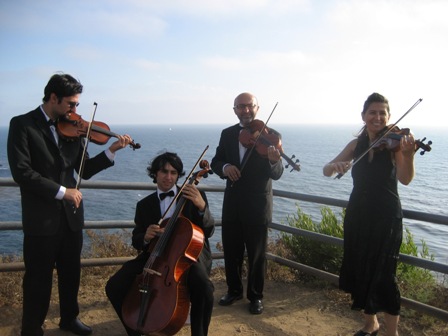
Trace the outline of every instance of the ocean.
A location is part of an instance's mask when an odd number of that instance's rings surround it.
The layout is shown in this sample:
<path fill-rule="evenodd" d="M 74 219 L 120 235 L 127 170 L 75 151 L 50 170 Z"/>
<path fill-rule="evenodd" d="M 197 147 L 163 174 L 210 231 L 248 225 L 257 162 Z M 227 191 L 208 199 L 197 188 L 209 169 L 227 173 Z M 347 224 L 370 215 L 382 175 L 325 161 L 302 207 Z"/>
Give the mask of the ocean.
<path fill-rule="evenodd" d="M 352 186 L 352 180 L 349 173 L 339 179 L 324 177 L 322 173 L 323 166 L 341 151 L 360 129 L 361 125 L 278 125 L 272 124 L 271 127 L 282 133 L 283 152 L 289 157 L 293 155 L 300 160 L 301 172 L 286 170 L 282 177 L 273 183 L 274 189 L 348 200 Z M 116 161 L 114 166 L 94 176 L 92 180 L 140 182 L 153 183 L 146 174 L 146 167 L 153 157 L 164 151 L 176 152 L 183 160 L 187 175 L 205 148 L 210 146 L 203 158 L 211 162 L 217 146 L 221 130 L 229 125 L 174 125 L 144 125 L 111 127 L 111 131 L 120 134 L 128 134 L 142 147 L 134 151 L 130 147 L 117 152 Z M 448 137 L 446 128 L 428 127 L 416 127 L 411 130 L 417 139 L 427 138 L 433 142 L 431 151 L 422 156 L 415 154 L 416 177 L 408 186 L 399 185 L 399 191 L 404 209 L 448 216 L 448 208 L 446 204 L 448 193 Z M 152 191 L 123 191 L 82 189 L 85 204 L 85 220 L 133 220 L 136 202 Z M 404 224 L 412 233 L 418 246 L 424 241 L 437 262 L 448 263 L 448 226 L 440 225 L 405 219 Z M 275 197 L 274 202 L 274 222 L 287 224 L 287 217 L 296 213 L 298 206 L 315 220 L 320 220 L 321 205 Z M 2 187 L 0 191 L 0 221 L 21 221 L 19 188 Z M 2 231 L 0 235 L 0 254 L 22 254 L 22 231 Z M 7 127 L 0 127 L 0 177 L 11 177 L 6 152 Z M 217 218 L 221 218 L 222 193 L 207 192 L 212 213 Z M 223 186 L 225 182 L 216 175 L 211 175 L 199 182 L 204 185 Z M 92 156 L 108 147 L 90 143 L 88 152 Z M 211 245 L 215 246 L 221 239 L 219 229 L 212 238 Z M 341 209 L 336 207 L 331 209 L 339 216 Z"/>

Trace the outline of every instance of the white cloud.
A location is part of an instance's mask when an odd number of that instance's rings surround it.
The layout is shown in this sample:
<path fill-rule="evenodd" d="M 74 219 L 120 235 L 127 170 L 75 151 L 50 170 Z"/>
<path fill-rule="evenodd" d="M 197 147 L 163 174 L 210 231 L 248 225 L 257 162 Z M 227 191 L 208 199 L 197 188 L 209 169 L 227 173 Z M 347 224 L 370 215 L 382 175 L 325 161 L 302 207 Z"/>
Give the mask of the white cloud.
<path fill-rule="evenodd" d="M 397 116 L 422 96 L 423 101 L 418 110 L 427 110 L 433 120 L 443 109 L 445 80 L 448 76 L 448 45 L 446 41 L 448 22 L 444 17 L 448 10 L 448 2 L 435 0 L 355 1 L 273 1 L 210 0 L 190 1 L 117 1 L 63 1 L 55 9 L 50 1 L 28 1 L 19 0 L 7 5 L 1 4 L 0 45 L 3 52 L 0 57 L 0 109 L 9 115 L 29 110 L 30 101 L 23 101 L 22 96 L 40 95 L 50 74 L 60 70 L 70 73 L 81 79 L 86 88 L 82 99 L 102 101 L 109 114 L 117 117 L 117 123 L 129 121 L 119 120 L 123 107 L 132 106 L 136 118 L 152 109 L 162 123 L 164 115 L 178 113 L 177 122 L 190 122 L 201 115 L 201 110 L 214 110 L 214 120 L 229 122 L 235 120 L 229 108 L 235 95 L 242 91 L 252 91 L 257 95 L 263 107 L 260 118 L 266 116 L 278 100 L 279 106 L 274 118 L 276 122 L 299 123 L 358 123 L 360 109 L 366 97 L 375 90 L 382 93 L 391 100 L 393 116 Z M 416 111 L 408 121 L 433 123 Z M 199 119 L 206 124 L 212 119 Z M 23 80 L 29 75 L 34 80 Z"/>
<path fill-rule="evenodd" d="M 221 56 L 211 57 L 203 60 L 203 64 L 207 67 L 217 70 L 223 71 L 232 70 L 234 71 L 241 70 L 247 71 L 252 69 L 259 70 L 264 69 L 270 71 L 280 68 L 288 69 L 290 71 L 292 67 L 303 66 L 312 62 L 303 54 L 305 53 L 299 51 L 285 52 L 275 52 L 266 51 L 262 52 L 259 52 L 240 57 L 227 57 Z"/>
<path fill-rule="evenodd" d="M 253 13 L 265 12 L 279 14 L 287 12 L 300 12 L 308 10 L 310 6 L 310 0 L 282 0 L 280 1 L 272 0 L 197 0 L 193 1 L 189 0 L 173 0 L 169 1 L 147 0 L 127 0 L 127 4 L 135 7 L 154 11 L 160 14 L 173 13 L 191 16 L 197 16 L 202 17 L 207 16 L 215 18 L 220 17 L 230 17 L 249 16 Z"/>

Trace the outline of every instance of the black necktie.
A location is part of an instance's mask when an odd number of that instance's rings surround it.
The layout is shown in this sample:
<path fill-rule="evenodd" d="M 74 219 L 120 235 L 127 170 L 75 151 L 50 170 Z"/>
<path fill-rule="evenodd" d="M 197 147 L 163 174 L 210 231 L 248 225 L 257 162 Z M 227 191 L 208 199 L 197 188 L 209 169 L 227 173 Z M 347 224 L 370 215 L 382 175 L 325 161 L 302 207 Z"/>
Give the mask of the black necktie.
<path fill-rule="evenodd" d="M 56 126 L 56 122 L 51 119 L 50 118 L 47 122 L 49 126 L 54 138 L 56 143 L 58 144 L 59 138 L 58 134 L 57 133 Z M 51 127 L 52 126 L 54 127 Z"/>
<path fill-rule="evenodd" d="M 174 192 L 175 191 L 171 190 L 168 192 L 164 193 L 160 193 L 159 196 L 160 200 L 164 200 L 167 196 L 173 197 L 174 196 Z"/>

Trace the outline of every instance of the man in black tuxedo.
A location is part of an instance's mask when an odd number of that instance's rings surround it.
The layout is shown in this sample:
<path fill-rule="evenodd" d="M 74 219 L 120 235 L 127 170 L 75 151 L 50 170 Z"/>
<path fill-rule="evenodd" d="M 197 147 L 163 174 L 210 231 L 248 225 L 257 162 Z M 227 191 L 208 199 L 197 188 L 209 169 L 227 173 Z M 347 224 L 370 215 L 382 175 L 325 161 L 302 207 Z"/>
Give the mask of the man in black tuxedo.
<path fill-rule="evenodd" d="M 56 74 L 51 77 L 44 90 L 43 104 L 33 111 L 11 118 L 7 146 L 9 164 L 13 178 L 20 185 L 22 210 L 22 222 L 24 235 L 23 252 L 25 271 L 23 282 L 23 310 L 21 336 L 35 336 L 44 334 L 42 328 L 49 306 L 52 288 L 53 268 L 57 269 L 60 303 L 60 328 L 81 335 L 88 335 L 93 331 L 78 319 L 79 308 L 77 299 L 80 281 L 80 261 L 83 238 L 84 213 L 83 209 L 82 194 L 77 188 L 74 172 L 79 170 L 85 143 L 84 139 L 65 140 L 57 135 L 55 125 L 61 117 L 76 110 L 83 87 L 79 81 L 67 74 Z M 86 154 L 82 177 L 86 179 L 113 165 L 116 151 L 126 146 L 132 141 L 129 135 L 119 137 L 107 150 L 90 159 Z"/>
<path fill-rule="evenodd" d="M 243 297 L 242 270 L 245 249 L 247 250 L 248 262 L 248 273 L 247 298 L 250 302 L 249 311 L 253 314 L 261 314 L 263 310 L 263 291 L 266 268 L 266 252 L 268 233 L 268 226 L 272 219 L 273 196 L 272 191 L 272 181 L 280 178 L 284 170 L 281 160 L 280 152 L 273 146 L 267 147 L 267 157 L 263 157 L 255 150 L 248 150 L 239 142 L 239 136 L 242 128 L 248 127 L 255 118 L 259 108 L 257 98 L 249 93 L 242 93 L 235 98 L 233 110 L 241 123 L 223 129 L 215 155 L 211 163 L 212 170 L 222 178 L 227 179 L 222 211 L 222 239 L 224 254 L 225 268 L 228 291 L 219 301 L 219 305 L 229 305 Z M 280 137 L 280 133 L 270 130 Z"/>
<path fill-rule="evenodd" d="M 180 158 L 174 153 L 166 152 L 156 157 L 147 169 L 148 174 L 157 185 L 157 191 L 144 198 L 137 203 L 135 218 L 135 226 L 132 236 L 132 244 L 140 253 L 136 258 L 125 263 L 121 269 L 110 278 L 106 286 L 106 293 L 129 336 L 139 336 L 140 333 L 132 329 L 125 324 L 122 313 L 123 303 L 137 276 L 141 274 L 145 265 L 149 259 L 151 250 L 157 242 L 154 238 L 164 233 L 164 226 L 160 227 L 158 224 L 164 213 L 164 218 L 170 218 L 175 210 L 174 204 L 165 215 L 166 210 L 179 190 L 176 184 L 179 178 L 184 175 L 183 164 Z M 182 211 L 182 216 L 188 219 L 203 231 L 204 237 L 204 245 L 197 261 L 192 263 L 187 271 L 186 285 L 189 291 L 191 306 L 191 336 L 207 336 L 212 313 L 214 285 L 209 278 L 212 264 L 212 257 L 208 238 L 214 233 L 214 220 L 209 210 L 207 198 L 204 192 L 198 190 L 194 184 L 185 184 L 180 197 L 184 197 L 186 202 Z"/>

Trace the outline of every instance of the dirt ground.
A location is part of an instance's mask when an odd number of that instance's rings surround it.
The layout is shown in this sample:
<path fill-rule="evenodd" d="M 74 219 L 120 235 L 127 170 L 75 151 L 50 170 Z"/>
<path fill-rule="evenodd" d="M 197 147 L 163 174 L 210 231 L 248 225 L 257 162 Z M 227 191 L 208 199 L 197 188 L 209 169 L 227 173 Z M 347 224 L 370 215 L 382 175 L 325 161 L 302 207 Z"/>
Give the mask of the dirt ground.
<path fill-rule="evenodd" d="M 260 315 L 251 315 L 248 310 L 248 301 L 245 299 L 238 301 L 231 306 L 223 307 L 218 305 L 218 300 L 226 291 L 225 281 L 221 278 L 214 279 L 215 289 L 215 301 L 212 319 L 209 331 L 209 336 L 226 335 L 274 335 L 278 336 L 287 335 L 307 336 L 324 335 L 342 336 L 354 334 L 361 326 L 362 317 L 359 313 L 350 310 L 349 297 L 333 287 L 318 287 L 306 284 L 286 283 L 268 280 L 265 287 L 264 312 Z M 125 331 L 116 316 L 104 293 L 103 286 L 82 286 L 79 297 L 81 311 L 80 316 L 81 320 L 92 327 L 95 335 L 105 335 L 112 336 L 125 335 Z M 21 316 L 21 301 L 19 297 L 16 303 L 10 303 L 0 302 L 0 336 L 18 336 Z M 413 319 L 402 317 L 400 324 L 400 335 L 412 336 L 429 335 L 448 335 L 448 326 L 439 323 L 435 326 L 424 328 L 420 325 L 416 325 Z M 59 320 L 56 288 L 54 288 L 52 301 L 45 325 L 45 336 L 67 336 L 72 334 L 59 330 L 58 325 Z M 190 329 L 187 324 L 177 335 L 190 335 Z"/>

